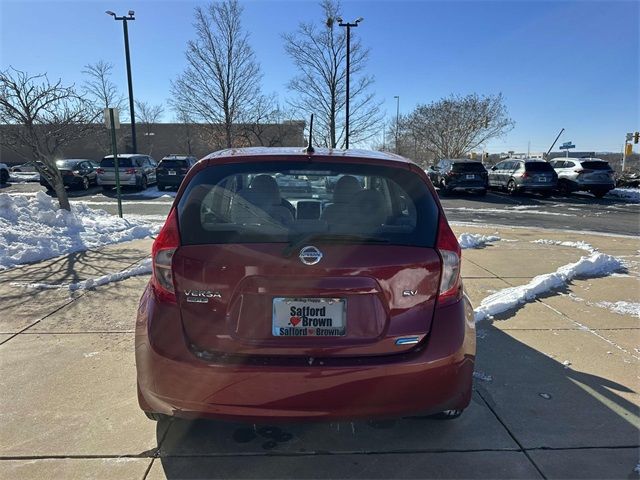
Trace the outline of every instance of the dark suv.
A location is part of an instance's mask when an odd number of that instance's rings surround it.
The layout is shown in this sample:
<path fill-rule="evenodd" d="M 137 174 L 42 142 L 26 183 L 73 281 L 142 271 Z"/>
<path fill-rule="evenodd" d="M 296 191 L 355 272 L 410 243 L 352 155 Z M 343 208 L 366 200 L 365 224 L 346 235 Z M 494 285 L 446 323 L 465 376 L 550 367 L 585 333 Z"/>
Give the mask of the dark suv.
<path fill-rule="evenodd" d="M 553 167 L 547 161 L 536 159 L 508 159 L 497 164 L 490 169 L 489 174 L 489 187 L 505 190 L 510 194 L 514 195 L 520 192 L 537 192 L 546 196 L 550 195 L 555 189 L 557 185 L 558 177 Z"/>
<path fill-rule="evenodd" d="M 411 413 L 453 418 L 470 404 L 475 348 L 474 312 L 463 290 L 460 274 L 461 251 L 432 186 L 422 169 L 402 157 L 376 152 L 317 149 L 313 152 L 296 148 L 230 149 L 206 156 L 191 169 L 179 189 L 167 219 L 152 247 L 153 275 L 141 299 L 137 314 L 135 346 L 139 405 L 149 416 L 212 417 L 249 421 L 316 420 L 400 416 Z M 276 180 L 283 175 L 314 179 L 314 191 L 286 193 Z M 333 192 L 326 191 L 324 179 L 340 175 Z"/>
<path fill-rule="evenodd" d="M 475 192 L 481 195 L 486 194 L 488 186 L 488 176 L 487 171 L 481 162 L 467 159 L 442 159 L 432 169 L 430 176 L 433 183 L 440 188 L 441 193 L 446 195 L 455 191 L 460 191 Z"/>
<path fill-rule="evenodd" d="M 179 187 L 179 186 L 190 168 L 197 163 L 197 158 L 190 156 L 173 154 L 163 158 L 158 165 L 156 169 L 157 186 L 158 190 L 162 191 L 167 187 Z"/>

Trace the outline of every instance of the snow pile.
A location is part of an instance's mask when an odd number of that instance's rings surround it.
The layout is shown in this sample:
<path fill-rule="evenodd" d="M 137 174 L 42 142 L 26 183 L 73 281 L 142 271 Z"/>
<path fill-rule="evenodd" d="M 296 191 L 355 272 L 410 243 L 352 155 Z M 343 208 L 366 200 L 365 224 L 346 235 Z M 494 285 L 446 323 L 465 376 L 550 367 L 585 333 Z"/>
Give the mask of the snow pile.
<path fill-rule="evenodd" d="M 161 198 L 172 199 L 176 197 L 177 191 L 160 191 L 155 187 L 150 187 L 142 191 L 133 193 L 124 193 L 123 196 L 125 197 L 130 196 L 134 197 L 153 198 Z"/>
<path fill-rule="evenodd" d="M 608 192 L 607 196 L 614 197 L 620 199 L 628 200 L 628 201 L 636 203 L 640 203 L 640 188 L 616 188 Z"/>
<path fill-rule="evenodd" d="M 477 234 L 467 233 L 463 233 L 458 237 L 458 241 L 462 249 L 477 248 L 483 248 L 486 244 L 491 242 L 500 241 L 502 237 L 496 236 L 489 236 Z"/>
<path fill-rule="evenodd" d="M 532 243 L 537 244 L 551 245 L 571 247 L 580 249 L 588 252 L 593 253 L 597 251 L 593 246 L 585 242 L 581 241 L 576 242 L 568 241 L 558 241 L 546 239 L 541 239 L 530 242 Z"/>
<path fill-rule="evenodd" d="M 618 301 L 614 303 L 605 301 L 596 304 L 597 306 L 608 309 L 612 311 L 621 315 L 629 315 L 634 316 L 640 318 L 640 303 L 636 303 L 624 301 Z"/>
<path fill-rule="evenodd" d="M 135 276 L 150 274 L 152 270 L 151 258 L 146 258 L 137 265 L 131 268 L 118 272 L 104 275 L 100 277 L 83 281 L 78 283 L 57 285 L 53 284 L 37 283 L 24 284 L 26 283 L 11 282 L 11 285 L 33 289 L 67 289 L 71 291 L 90 289 L 100 286 L 119 281 Z"/>
<path fill-rule="evenodd" d="M 160 230 L 160 225 L 146 222 L 140 219 L 129 220 L 120 218 L 101 210 L 93 209 L 85 204 L 73 204 L 71 212 L 58 209 L 53 200 L 43 192 L 37 192 L 36 197 L 14 196 L 0 193 L 0 270 L 20 264 L 38 261 L 69 253 L 91 249 L 110 244 L 144 238 L 155 234 Z"/>
<path fill-rule="evenodd" d="M 483 299 L 480 304 L 474 311 L 475 322 L 479 322 L 500 313 L 507 311 L 548 291 L 562 287 L 575 277 L 583 277 L 607 275 L 623 267 L 620 260 L 612 256 L 599 252 L 595 252 L 587 257 L 583 257 L 575 263 L 571 263 L 558 268 L 555 272 L 536 276 L 528 284 L 504 289 Z"/>

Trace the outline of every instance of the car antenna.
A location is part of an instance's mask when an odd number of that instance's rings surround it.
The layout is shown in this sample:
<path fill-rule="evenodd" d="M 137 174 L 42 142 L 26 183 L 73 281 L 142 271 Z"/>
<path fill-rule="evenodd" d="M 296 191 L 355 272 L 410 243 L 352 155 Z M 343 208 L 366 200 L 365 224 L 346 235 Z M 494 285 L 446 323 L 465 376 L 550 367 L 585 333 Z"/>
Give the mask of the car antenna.
<path fill-rule="evenodd" d="M 311 114 L 309 129 L 309 137 L 308 144 L 305 150 L 306 154 L 311 154 L 315 152 L 315 151 L 312 144 L 313 126 L 313 122 L 314 116 L 315 115 Z"/>

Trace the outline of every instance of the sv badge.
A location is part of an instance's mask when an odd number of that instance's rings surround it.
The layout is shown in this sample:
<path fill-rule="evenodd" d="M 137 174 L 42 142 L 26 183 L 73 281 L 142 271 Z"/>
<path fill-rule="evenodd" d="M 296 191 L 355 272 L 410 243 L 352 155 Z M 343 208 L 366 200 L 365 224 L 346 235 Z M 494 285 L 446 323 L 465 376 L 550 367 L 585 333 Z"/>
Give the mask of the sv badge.
<path fill-rule="evenodd" d="M 417 295 L 417 290 L 403 290 L 402 295 L 404 297 L 414 296 Z"/>

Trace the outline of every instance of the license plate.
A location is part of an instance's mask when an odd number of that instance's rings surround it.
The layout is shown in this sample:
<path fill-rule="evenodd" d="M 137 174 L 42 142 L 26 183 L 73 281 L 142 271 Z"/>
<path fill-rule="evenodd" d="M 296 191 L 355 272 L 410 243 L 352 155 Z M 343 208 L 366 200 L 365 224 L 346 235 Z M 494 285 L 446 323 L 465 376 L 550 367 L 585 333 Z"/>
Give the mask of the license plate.
<path fill-rule="evenodd" d="M 346 332 L 346 299 L 334 298 L 285 298 L 279 297 L 273 299 L 272 336 L 305 337 L 326 337 L 343 336 Z"/>
<path fill-rule="evenodd" d="M 171 175 L 175 175 L 178 173 L 175 171 L 168 171 L 168 174 Z"/>
<path fill-rule="evenodd" d="M 539 182 L 543 182 L 541 183 L 547 182 L 547 177 L 542 176 L 538 176 L 537 178 L 536 176 L 536 181 Z"/>
<path fill-rule="evenodd" d="M 475 175 L 471 174 L 467 174 L 466 177 L 466 179 L 471 179 L 471 180 L 475 178 Z"/>

